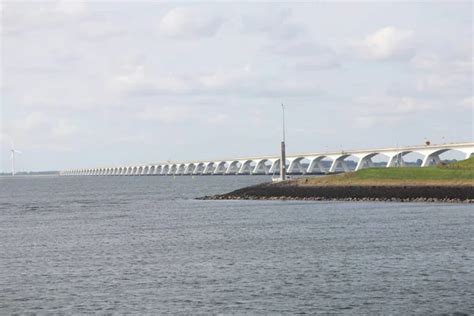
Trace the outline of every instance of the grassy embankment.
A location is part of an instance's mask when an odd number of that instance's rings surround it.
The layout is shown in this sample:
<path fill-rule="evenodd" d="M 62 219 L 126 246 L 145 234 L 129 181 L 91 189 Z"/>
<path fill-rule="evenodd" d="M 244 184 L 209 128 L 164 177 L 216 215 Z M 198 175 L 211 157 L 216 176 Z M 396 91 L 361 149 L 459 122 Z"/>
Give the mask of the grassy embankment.
<path fill-rule="evenodd" d="M 406 185 L 474 185 L 474 157 L 469 159 L 446 165 L 422 168 L 411 167 L 401 168 L 373 168 L 363 169 L 356 172 L 312 178 L 306 178 L 294 180 L 295 184 L 303 186 L 310 185 L 310 186 L 347 185 Z"/>

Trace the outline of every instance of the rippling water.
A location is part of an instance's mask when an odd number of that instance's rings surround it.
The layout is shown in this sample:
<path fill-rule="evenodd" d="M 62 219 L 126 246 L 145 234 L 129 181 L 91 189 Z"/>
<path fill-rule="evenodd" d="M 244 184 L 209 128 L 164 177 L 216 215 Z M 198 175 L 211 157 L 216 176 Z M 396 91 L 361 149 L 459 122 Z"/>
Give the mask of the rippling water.
<path fill-rule="evenodd" d="M 194 313 L 323 313 L 414 314 L 474 312 L 474 213 L 471 205 L 455 204 L 265 201 L 198 201 L 194 197 L 229 191 L 247 185 L 270 180 L 265 177 L 217 177 L 210 177 L 35 177 L 0 178 L 0 314 L 23 313 Z"/>

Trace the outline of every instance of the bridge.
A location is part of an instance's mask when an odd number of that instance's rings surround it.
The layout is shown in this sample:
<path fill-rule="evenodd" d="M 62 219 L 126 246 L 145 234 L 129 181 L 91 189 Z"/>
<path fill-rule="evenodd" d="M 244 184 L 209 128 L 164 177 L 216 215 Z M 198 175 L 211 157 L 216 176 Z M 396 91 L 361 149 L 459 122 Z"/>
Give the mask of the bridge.
<path fill-rule="evenodd" d="M 342 151 L 336 152 L 296 154 L 287 155 L 285 163 L 289 174 L 305 174 L 332 173 L 338 171 L 346 172 L 351 171 L 347 164 L 347 158 L 352 157 L 358 158 L 355 170 L 376 166 L 372 159 L 379 155 L 384 156 L 388 159 L 385 167 L 405 166 L 404 156 L 411 153 L 416 153 L 424 156 L 420 167 L 425 167 L 441 163 L 440 155 L 449 151 L 457 151 L 463 153 L 466 159 L 474 155 L 474 143 L 451 143 L 444 144 L 374 149 Z M 266 156 L 264 157 L 254 157 L 195 161 L 171 162 L 121 166 L 113 166 L 93 168 L 75 169 L 61 171 L 60 175 L 68 176 L 77 175 L 108 176 L 134 176 L 157 175 L 248 175 L 278 174 L 280 164 L 280 156 Z M 324 164 L 322 160 L 331 160 L 329 168 Z"/>

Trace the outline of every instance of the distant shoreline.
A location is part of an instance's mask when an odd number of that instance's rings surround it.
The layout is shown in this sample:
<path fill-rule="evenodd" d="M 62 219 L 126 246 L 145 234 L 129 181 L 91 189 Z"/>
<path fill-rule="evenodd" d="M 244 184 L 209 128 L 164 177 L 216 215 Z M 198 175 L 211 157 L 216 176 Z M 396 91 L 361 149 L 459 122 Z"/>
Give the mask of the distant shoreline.
<path fill-rule="evenodd" d="M 55 172 L 57 173 L 36 173 L 20 174 L 16 174 L 13 176 L 10 174 L 0 174 L 0 178 L 6 178 L 25 177 L 34 177 L 53 176 L 59 176 L 59 172 Z"/>

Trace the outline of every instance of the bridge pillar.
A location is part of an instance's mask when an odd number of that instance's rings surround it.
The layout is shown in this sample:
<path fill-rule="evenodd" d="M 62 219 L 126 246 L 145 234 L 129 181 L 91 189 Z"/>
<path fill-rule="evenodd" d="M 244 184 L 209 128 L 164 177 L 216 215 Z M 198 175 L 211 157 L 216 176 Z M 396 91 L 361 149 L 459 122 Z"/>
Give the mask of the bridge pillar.
<path fill-rule="evenodd" d="M 170 164 L 168 168 L 168 170 L 166 174 L 166 175 L 171 176 L 169 175 L 173 175 L 175 174 L 177 169 L 177 165 L 173 164 Z"/>
<path fill-rule="evenodd" d="M 320 157 L 315 157 L 311 159 L 310 158 L 310 163 L 306 171 L 308 173 L 313 173 L 318 170 L 319 170 L 320 173 L 325 173 L 326 171 L 322 161 L 327 156 L 318 156 Z"/>
<path fill-rule="evenodd" d="M 165 175 L 173 175 L 175 171 L 176 165 L 172 164 L 169 164 L 167 170 L 166 168 L 167 172 L 166 171 Z"/>
<path fill-rule="evenodd" d="M 180 164 L 180 166 L 179 164 L 176 172 L 176 175 L 183 175 L 185 170 L 186 166 L 185 164 Z"/>
<path fill-rule="evenodd" d="M 437 165 L 441 163 L 441 161 L 438 154 L 434 153 L 430 154 L 426 154 L 422 162 L 421 167 L 427 167 L 433 165 Z"/>
<path fill-rule="evenodd" d="M 215 168 L 214 167 L 214 162 L 206 162 L 205 165 L 204 169 L 202 174 L 212 174 Z"/>
<path fill-rule="evenodd" d="M 224 174 L 226 172 L 227 168 L 225 165 L 226 163 L 226 161 L 222 161 L 217 163 L 216 162 L 216 166 L 213 172 L 213 174 Z"/>
<path fill-rule="evenodd" d="M 230 174 L 237 174 L 240 169 L 239 162 L 237 161 L 227 161 L 228 166 L 225 172 L 225 174 L 229 175 Z"/>
<path fill-rule="evenodd" d="M 202 174 L 205 168 L 205 167 L 204 163 L 198 163 L 195 168 L 193 174 L 196 175 Z"/>
<path fill-rule="evenodd" d="M 405 162 L 403 158 L 403 156 L 407 154 L 409 152 L 392 152 L 390 153 L 385 153 L 389 158 L 386 167 L 401 167 L 405 166 Z"/>
<path fill-rule="evenodd" d="M 150 165 L 148 171 L 147 175 L 151 175 L 154 174 L 155 169 L 155 165 Z"/>
<path fill-rule="evenodd" d="M 422 162 L 421 167 L 427 167 L 432 165 L 436 165 L 441 163 L 441 159 L 440 159 L 439 155 L 449 150 L 450 149 L 427 149 L 425 150 L 417 150 L 416 152 L 421 154 L 424 155 L 423 161 Z"/>
<path fill-rule="evenodd" d="M 337 168 L 340 167 L 346 172 L 350 171 L 344 159 L 348 157 L 348 155 L 344 154 L 345 155 L 337 156 L 336 156 L 331 165 L 329 172 L 332 173 L 336 172 Z"/>
<path fill-rule="evenodd" d="M 195 165 L 193 163 L 189 163 L 188 165 L 187 163 L 184 171 L 184 174 L 187 175 L 192 174 L 195 168 Z"/>
<path fill-rule="evenodd" d="M 278 173 L 279 175 L 280 169 L 280 158 L 276 159 L 274 159 L 270 168 L 269 173 L 272 174 Z"/>
<path fill-rule="evenodd" d="M 252 160 L 242 160 L 244 161 L 239 161 L 241 164 L 241 166 L 238 172 L 238 174 L 251 174 L 252 170 L 251 164 L 252 162 Z"/>
<path fill-rule="evenodd" d="M 160 175 L 164 175 L 163 176 L 168 174 L 170 170 L 171 166 L 169 164 L 166 164 L 162 165 L 162 167 Z"/>
<path fill-rule="evenodd" d="M 356 166 L 355 171 L 357 171 L 363 168 L 369 168 L 374 166 L 373 160 L 371 159 L 379 153 L 368 153 L 370 154 L 356 155 L 354 156 L 360 159 L 359 160 Z"/>
<path fill-rule="evenodd" d="M 269 160 L 265 159 L 263 159 L 258 161 L 257 160 L 256 164 L 251 173 L 254 174 L 268 174 L 270 167 L 268 167 L 265 163 Z"/>
<path fill-rule="evenodd" d="M 289 166 L 288 170 L 288 173 L 294 173 L 296 169 L 303 174 L 307 173 L 306 172 L 306 171 L 301 164 L 301 160 L 305 159 L 303 158 L 305 157 L 299 157 L 291 159 L 290 160 Z"/>

